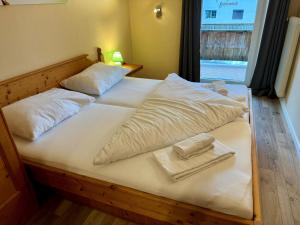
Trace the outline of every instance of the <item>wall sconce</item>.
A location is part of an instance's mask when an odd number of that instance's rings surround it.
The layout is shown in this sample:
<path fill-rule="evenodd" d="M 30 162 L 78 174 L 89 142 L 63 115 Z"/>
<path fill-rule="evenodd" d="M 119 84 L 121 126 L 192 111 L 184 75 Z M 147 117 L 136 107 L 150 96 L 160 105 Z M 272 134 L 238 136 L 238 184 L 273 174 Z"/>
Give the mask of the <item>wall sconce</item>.
<path fill-rule="evenodd" d="M 163 14 L 162 11 L 162 7 L 163 6 L 159 5 L 154 8 L 154 12 L 157 18 L 161 18 Z"/>

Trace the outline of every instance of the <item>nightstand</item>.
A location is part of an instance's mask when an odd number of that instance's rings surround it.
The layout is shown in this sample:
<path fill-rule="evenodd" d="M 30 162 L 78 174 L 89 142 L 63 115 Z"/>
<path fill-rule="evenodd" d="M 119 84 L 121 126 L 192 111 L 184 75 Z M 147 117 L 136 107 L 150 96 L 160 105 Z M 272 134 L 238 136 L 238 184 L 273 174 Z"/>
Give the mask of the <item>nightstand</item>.
<path fill-rule="evenodd" d="M 125 76 L 133 76 L 134 74 L 135 73 L 141 70 L 142 68 L 143 70 L 143 65 L 132 64 L 126 63 L 121 66 L 124 68 L 126 68 L 130 70 L 130 72 Z"/>

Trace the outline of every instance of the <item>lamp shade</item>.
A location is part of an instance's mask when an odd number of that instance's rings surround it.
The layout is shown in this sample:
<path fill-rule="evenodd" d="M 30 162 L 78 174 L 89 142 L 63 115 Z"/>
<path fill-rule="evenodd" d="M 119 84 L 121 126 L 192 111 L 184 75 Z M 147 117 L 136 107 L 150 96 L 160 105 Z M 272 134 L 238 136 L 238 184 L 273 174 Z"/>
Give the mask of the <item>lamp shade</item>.
<path fill-rule="evenodd" d="M 121 52 L 117 51 L 116 51 L 113 53 L 112 60 L 115 64 L 122 64 L 124 62 Z"/>

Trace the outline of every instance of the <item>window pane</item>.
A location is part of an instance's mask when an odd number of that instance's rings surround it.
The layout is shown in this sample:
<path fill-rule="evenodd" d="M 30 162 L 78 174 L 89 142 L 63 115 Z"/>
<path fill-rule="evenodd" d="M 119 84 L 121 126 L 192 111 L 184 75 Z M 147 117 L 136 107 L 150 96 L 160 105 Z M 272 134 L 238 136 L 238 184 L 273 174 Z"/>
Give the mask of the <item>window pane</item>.
<path fill-rule="evenodd" d="M 201 73 L 201 77 L 202 81 L 221 80 L 226 80 L 240 83 L 245 81 L 248 62 L 248 55 L 251 44 L 251 38 L 254 27 L 257 5 L 258 0 L 202 0 L 201 35 L 200 39 Z"/>
<path fill-rule="evenodd" d="M 233 19 L 243 19 L 244 10 L 233 10 L 232 20 Z"/>
<path fill-rule="evenodd" d="M 205 17 L 208 18 L 216 18 L 217 11 L 215 10 L 205 10 Z"/>

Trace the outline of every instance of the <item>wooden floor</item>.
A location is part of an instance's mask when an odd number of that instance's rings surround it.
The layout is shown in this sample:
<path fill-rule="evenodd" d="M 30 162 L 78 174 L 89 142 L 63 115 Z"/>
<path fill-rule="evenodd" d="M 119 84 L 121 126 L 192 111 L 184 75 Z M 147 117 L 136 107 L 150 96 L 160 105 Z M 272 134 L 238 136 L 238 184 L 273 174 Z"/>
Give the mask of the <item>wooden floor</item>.
<path fill-rule="evenodd" d="M 257 131 L 257 140 L 261 181 L 262 206 L 265 225 L 300 225 L 300 156 L 296 151 L 286 124 L 278 100 L 272 100 L 265 98 L 254 98 L 254 109 Z"/>
<path fill-rule="evenodd" d="M 281 112 L 279 101 L 265 98 L 254 98 L 254 112 L 257 131 L 257 139 L 261 180 L 262 202 L 264 221 L 264 225 L 300 225 L 300 157 L 296 152 L 286 125 Z M 70 202 L 59 197 L 55 196 L 48 201 L 28 225 L 122 225 L 133 225 L 133 223 L 128 222 L 90 208 Z"/>

